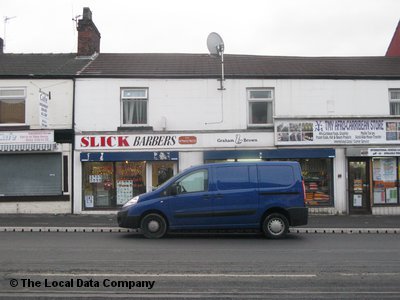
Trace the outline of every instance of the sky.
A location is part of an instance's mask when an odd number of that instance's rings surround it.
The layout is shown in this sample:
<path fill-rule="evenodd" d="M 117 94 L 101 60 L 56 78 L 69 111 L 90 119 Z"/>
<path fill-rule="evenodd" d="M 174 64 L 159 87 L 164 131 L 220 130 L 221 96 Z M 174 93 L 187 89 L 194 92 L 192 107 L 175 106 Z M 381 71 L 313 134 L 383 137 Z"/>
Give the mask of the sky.
<path fill-rule="evenodd" d="M 4 53 L 75 53 L 77 48 L 77 33 L 74 19 L 83 13 L 83 7 L 91 8 L 93 20 L 101 34 L 100 53 L 208 53 L 206 42 L 209 32 L 217 32 L 224 41 L 226 54 L 270 55 L 279 56 L 384 56 L 400 18 L 400 0 L 0 0 L 0 15 L 2 19 L 0 26 L 0 35 L 5 41 Z"/>

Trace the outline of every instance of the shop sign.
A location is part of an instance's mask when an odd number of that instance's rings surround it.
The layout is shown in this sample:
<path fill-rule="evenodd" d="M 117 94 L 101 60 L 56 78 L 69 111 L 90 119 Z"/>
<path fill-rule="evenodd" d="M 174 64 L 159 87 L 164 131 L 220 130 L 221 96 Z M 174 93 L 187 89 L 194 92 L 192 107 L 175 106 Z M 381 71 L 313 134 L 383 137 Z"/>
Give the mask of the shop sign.
<path fill-rule="evenodd" d="M 50 143 L 54 142 L 54 132 L 49 130 L 34 130 L 30 131 L 8 131 L 0 132 L 0 144 L 19 144 L 40 143 Z"/>
<path fill-rule="evenodd" d="M 188 148 L 211 147 L 217 148 L 220 147 L 256 147 L 272 145 L 273 141 L 273 134 L 264 132 L 254 132 L 250 133 L 217 133 L 183 134 L 150 134 L 128 135 L 76 135 L 76 148 L 79 150 L 124 149 L 183 149 Z"/>
<path fill-rule="evenodd" d="M 40 91 L 39 94 L 39 123 L 41 128 L 48 128 L 48 117 L 49 99 L 50 99 L 49 94 L 47 94 L 42 91 Z"/>
<path fill-rule="evenodd" d="M 354 145 L 377 144 L 400 144 L 400 120 L 366 119 L 329 119 L 307 120 L 292 120 L 279 120 L 275 121 L 275 141 L 276 145 Z"/>
<path fill-rule="evenodd" d="M 396 156 L 400 156 L 400 148 L 369 148 L 368 151 L 368 156 L 391 156 L 389 157 Z"/>

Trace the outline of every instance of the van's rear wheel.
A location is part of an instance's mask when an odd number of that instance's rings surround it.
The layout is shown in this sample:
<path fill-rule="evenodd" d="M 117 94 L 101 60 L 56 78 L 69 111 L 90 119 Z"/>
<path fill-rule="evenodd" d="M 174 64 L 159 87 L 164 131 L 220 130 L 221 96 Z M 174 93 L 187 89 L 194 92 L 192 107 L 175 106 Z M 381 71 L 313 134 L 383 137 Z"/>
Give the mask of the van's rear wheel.
<path fill-rule="evenodd" d="M 143 217 L 142 221 L 141 222 L 141 228 L 143 235 L 147 238 L 155 239 L 163 237 L 166 234 L 167 230 L 167 225 L 166 221 L 164 217 L 156 213 L 152 213 Z"/>
<path fill-rule="evenodd" d="M 262 230 L 264 234 L 267 238 L 274 239 L 279 239 L 285 237 L 285 236 L 288 232 L 289 228 L 289 224 L 287 218 L 283 215 L 279 213 L 273 213 L 271 214 L 266 216 L 262 224 Z"/>

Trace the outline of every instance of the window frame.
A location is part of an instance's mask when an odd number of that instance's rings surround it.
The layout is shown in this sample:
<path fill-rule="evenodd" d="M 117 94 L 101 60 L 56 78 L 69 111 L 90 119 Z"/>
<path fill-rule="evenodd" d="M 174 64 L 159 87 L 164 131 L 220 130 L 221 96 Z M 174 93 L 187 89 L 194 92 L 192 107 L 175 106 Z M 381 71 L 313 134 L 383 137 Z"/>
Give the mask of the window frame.
<path fill-rule="evenodd" d="M 26 87 L 16 86 L 18 87 L 0 87 L 0 102 L 1 100 L 14 101 L 21 101 L 21 99 L 24 103 L 24 113 L 23 118 L 24 116 L 24 122 L 18 123 L 1 123 L 0 121 L 0 126 L 4 127 L 11 126 L 22 126 L 27 124 L 27 109 L 26 105 L 27 95 L 27 91 Z M 22 95 L 2 95 L 2 91 L 22 91 Z"/>
<path fill-rule="evenodd" d="M 120 90 L 120 120 L 121 127 L 139 127 L 148 126 L 149 110 L 149 88 L 147 87 L 121 87 Z M 127 101 L 145 101 L 146 105 L 146 114 L 145 118 L 146 118 L 145 123 L 124 123 L 124 102 Z M 141 90 L 145 91 L 145 96 L 143 97 L 137 96 L 139 97 L 124 97 L 124 91 L 128 91 L 126 90 Z"/>
<path fill-rule="evenodd" d="M 394 89 L 389 89 L 389 114 L 395 116 L 399 116 L 400 114 L 400 107 L 399 108 L 399 112 L 398 114 L 392 113 L 392 109 L 391 108 L 392 104 L 398 104 L 400 106 L 400 98 L 398 99 L 393 99 L 392 96 L 392 92 L 395 92 L 400 93 L 400 88 L 392 88 Z"/>
<path fill-rule="evenodd" d="M 274 88 L 257 87 L 253 87 L 251 88 L 247 88 L 246 90 L 247 108 L 247 126 L 250 127 L 265 127 L 272 128 L 273 126 L 273 118 L 275 109 L 274 104 L 275 92 Z M 270 116 L 268 114 L 267 119 L 270 117 L 271 118 L 271 123 L 251 123 L 251 115 L 252 111 L 251 104 L 254 103 L 271 103 L 271 111 Z M 271 96 L 272 97 L 262 98 L 255 98 L 251 96 L 251 92 L 253 92 L 254 91 L 266 91 L 270 92 Z"/>

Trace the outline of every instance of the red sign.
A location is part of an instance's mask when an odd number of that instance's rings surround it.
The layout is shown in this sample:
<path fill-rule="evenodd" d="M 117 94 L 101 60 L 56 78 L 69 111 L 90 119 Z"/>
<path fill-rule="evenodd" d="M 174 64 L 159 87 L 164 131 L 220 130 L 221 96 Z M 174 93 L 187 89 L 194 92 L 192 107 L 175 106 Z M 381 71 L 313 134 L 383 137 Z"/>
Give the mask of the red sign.
<path fill-rule="evenodd" d="M 186 145 L 191 144 L 196 144 L 197 142 L 197 137 L 195 136 L 180 136 L 177 143 Z"/>

